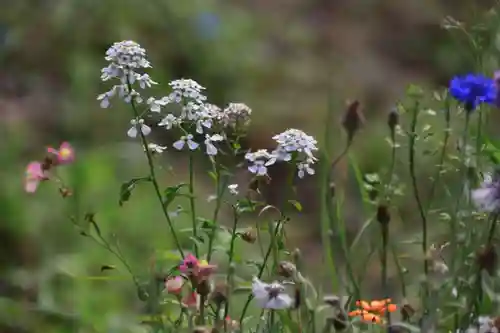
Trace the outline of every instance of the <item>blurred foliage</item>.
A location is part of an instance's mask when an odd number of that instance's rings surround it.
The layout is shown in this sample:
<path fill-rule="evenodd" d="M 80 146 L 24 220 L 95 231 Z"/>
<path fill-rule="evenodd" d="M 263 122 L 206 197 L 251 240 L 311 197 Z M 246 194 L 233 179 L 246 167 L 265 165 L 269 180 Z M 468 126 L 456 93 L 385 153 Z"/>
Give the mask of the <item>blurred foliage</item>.
<path fill-rule="evenodd" d="M 282 2 L 133 0 L 5 0 L 0 17 L 0 106 L 2 112 L 0 154 L 2 177 L 0 195 L 1 228 L 2 294 L 8 295 L 19 287 L 22 291 L 15 294 L 17 299 L 36 298 L 36 308 L 16 308 L 7 300 L 0 301 L 0 312 L 30 331 L 41 331 L 44 322 L 32 313 L 52 310 L 64 324 L 60 332 L 76 331 L 63 327 L 81 321 L 96 331 L 116 332 L 133 331 L 126 315 L 137 310 L 136 296 L 129 279 L 120 272 L 106 272 L 112 279 L 90 278 L 98 275 L 101 264 L 121 265 L 102 249 L 77 233 L 65 215 L 95 211 L 99 224 L 106 233 L 116 232 L 135 270 L 146 272 L 154 252 L 171 249 L 167 229 L 162 223 L 161 214 L 145 190 L 140 188 L 122 209 L 117 208 L 119 187 L 124 180 L 143 175 L 144 161 L 137 147 L 122 143 L 130 116 L 126 107 L 116 106 L 111 110 L 100 110 L 95 97 L 104 89 L 98 85 L 105 50 L 116 40 L 134 39 L 147 49 L 154 68 L 154 79 L 162 84 L 152 92 L 160 97 L 167 82 L 175 78 L 193 78 L 206 87 L 212 102 L 223 105 L 231 101 L 248 103 L 254 110 L 252 131 L 246 145 L 253 148 L 266 147 L 271 133 L 291 125 L 319 135 L 323 129 L 328 93 L 332 93 L 327 74 L 332 73 L 335 101 L 340 116 L 345 98 L 360 98 L 369 124 L 355 145 L 355 154 L 360 157 L 360 168 L 367 173 L 377 170 L 389 155 L 386 143 L 378 138 L 386 136 L 385 113 L 401 95 L 407 83 L 416 80 L 430 87 L 447 83 L 449 75 L 477 68 L 488 73 L 498 66 L 498 16 L 494 13 L 482 16 L 489 4 L 478 2 L 472 12 L 468 1 L 419 4 L 413 1 L 404 9 L 396 1 L 362 2 L 293 1 L 286 5 Z M 66 139 L 76 145 L 79 163 L 68 175 L 76 195 L 63 203 L 52 188 L 44 188 L 38 197 L 28 198 L 22 191 L 21 180 L 25 163 L 39 156 L 43 147 Z M 470 46 L 460 24 L 449 20 L 448 33 L 439 27 L 443 18 L 454 14 L 468 23 L 481 22 L 474 32 L 484 44 Z M 299 223 L 296 243 L 304 246 L 313 266 L 319 263 L 316 239 L 319 228 L 304 232 Z M 181 159 L 168 154 L 165 162 L 173 164 L 173 171 L 163 170 L 164 186 L 185 177 Z M 355 185 L 348 163 L 340 166 L 337 181 Z M 355 229 L 360 223 L 356 216 L 357 207 L 345 207 Z M 401 208 L 412 224 L 412 202 L 402 201 Z M 315 199 L 315 186 L 304 184 L 304 196 Z M 201 180 L 199 193 L 212 194 L 208 180 Z M 313 212 L 301 221 L 317 220 Z M 173 139 L 166 136 L 161 138 L 166 144 Z M 342 147 L 342 139 L 339 134 L 337 147 Z M 349 195 L 356 197 L 360 194 L 354 190 Z M 44 320 L 50 323 L 50 316 L 44 315 Z M 421 163 L 433 164 L 431 158 Z"/>

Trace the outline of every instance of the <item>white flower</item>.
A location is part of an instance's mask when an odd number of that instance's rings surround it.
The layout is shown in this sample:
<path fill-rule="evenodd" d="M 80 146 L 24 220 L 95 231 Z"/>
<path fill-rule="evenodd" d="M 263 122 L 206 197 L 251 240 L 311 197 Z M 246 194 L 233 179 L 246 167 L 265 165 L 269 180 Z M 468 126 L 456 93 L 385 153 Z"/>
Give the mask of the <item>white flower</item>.
<path fill-rule="evenodd" d="M 132 138 L 138 137 L 137 136 L 138 132 L 138 128 L 140 128 L 140 130 L 144 136 L 145 136 L 149 135 L 151 131 L 150 127 L 144 124 L 144 120 L 142 119 L 132 119 L 130 122 L 131 126 L 132 125 L 130 129 L 127 131 L 127 135 Z"/>
<path fill-rule="evenodd" d="M 210 156 L 214 156 L 217 155 L 218 151 L 213 142 L 217 142 L 225 140 L 223 136 L 219 134 L 216 134 L 212 135 L 206 134 L 204 144 L 205 142 L 206 148 L 206 154 Z"/>
<path fill-rule="evenodd" d="M 147 149 L 152 152 L 155 153 L 160 154 L 164 152 L 167 148 L 166 146 L 161 146 L 157 144 L 153 143 L 148 143 Z"/>
<path fill-rule="evenodd" d="M 174 116 L 174 115 L 170 113 L 159 122 L 161 123 L 158 123 L 158 126 L 165 126 L 167 130 L 169 130 L 173 127 L 180 125 L 181 121 L 181 120 Z"/>
<path fill-rule="evenodd" d="M 186 136 L 182 136 L 178 141 L 174 142 L 173 147 L 177 149 L 178 150 L 182 150 L 186 144 L 187 143 L 188 148 L 191 150 L 196 150 L 199 146 L 199 144 L 194 141 L 193 140 L 193 135 L 190 134 Z"/>
<path fill-rule="evenodd" d="M 238 190 L 238 186 L 240 185 L 236 184 L 230 184 L 229 186 L 228 184 L 228 189 L 230 193 L 230 194 L 234 195 L 238 195 L 239 191 Z"/>
<path fill-rule="evenodd" d="M 278 310 L 279 309 L 285 309 L 291 307 L 293 303 L 292 299 L 289 295 L 285 293 L 285 289 L 284 286 L 277 282 L 274 282 L 270 284 L 265 283 L 261 281 L 256 277 L 253 277 L 252 290 L 253 295 L 261 308 Z"/>
<path fill-rule="evenodd" d="M 245 159 L 251 163 L 247 169 L 252 173 L 261 176 L 267 175 L 267 166 L 271 164 L 270 162 L 272 155 L 268 151 L 264 149 L 260 149 L 255 152 L 251 153 L 250 152 L 245 155 Z"/>
<path fill-rule="evenodd" d="M 204 102 L 207 98 L 200 92 L 205 89 L 205 88 L 200 85 L 195 81 L 190 79 L 179 79 L 173 81 L 169 83 L 173 90 L 169 97 L 173 102 L 179 103 L 186 98 L 192 101 L 196 102 L 200 104 Z"/>
<path fill-rule="evenodd" d="M 318 159 L 313 155 L 313 151 L 317 151 L 317 142 L 313 137 L 306 134 L 303 131 L 295 129 L 289 129 L 273 137 L 273 138 L 278 144 L 277 148 L 272 152 L 272 156 L 267 165 L 273 164 L 277 161 L 283 161 L 287 162 L 291 160 L 293 155 L 295 161 L 297 161 L 298 174 L 299 178 L 303 178 L 306 173 L 310 175 L 314 175 L 314 170 L 312 166 Z"/>
<path fill-rule="evenodd" d="M 488 175 L 485 178 L 480 188 L 473 190 L 471 196 L 474 203 L 480 210 L 487 212 L 496 212 L 500 210 L 500 175 L 496 174 L 494 176 Z"/>
<path fill-rule="evenodd" d="M 159 113 L 161 111 L 161 107 L 162 107 L 168 104 L 168 98 L 164 97 L 164 98 L 158 100 L 152 97 L 150 97 L 147 101 L 147 103 L 150 107 L 150 111 L 153 112 Z"/>
<path fill-rule="evenodd" d="M 230 103 L 224 110 L 223 112 L 219 114 L 219 121 L 225 126 L 234 127 L 232 128 L 248 126 L 250 122 L 250 118 L 252 111 L 246 104 L 242 103 Z"/>

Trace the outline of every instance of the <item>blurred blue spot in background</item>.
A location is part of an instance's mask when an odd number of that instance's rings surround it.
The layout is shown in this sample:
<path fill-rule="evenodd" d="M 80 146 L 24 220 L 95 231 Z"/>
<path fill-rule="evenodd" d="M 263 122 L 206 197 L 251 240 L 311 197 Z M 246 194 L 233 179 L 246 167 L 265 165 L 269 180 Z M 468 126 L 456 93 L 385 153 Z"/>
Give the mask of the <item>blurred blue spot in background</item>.
<path fill-rule="evenodd" d="M 197 32 L 201 38 L 206 39 L 213 39 L 217 37 L 219 33 L 220 23 L 220 18 L 218 15 L 211 12 L 204 11 L 199 13 L 199 14 L 195 16 L 195 24 Z"/>

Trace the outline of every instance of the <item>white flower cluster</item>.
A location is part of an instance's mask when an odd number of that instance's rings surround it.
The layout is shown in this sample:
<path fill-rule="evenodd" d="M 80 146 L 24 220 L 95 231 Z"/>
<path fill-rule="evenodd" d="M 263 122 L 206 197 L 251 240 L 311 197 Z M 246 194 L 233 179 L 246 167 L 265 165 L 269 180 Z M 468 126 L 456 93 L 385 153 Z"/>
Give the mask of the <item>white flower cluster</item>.
<path fill-rule="evenodd" d="M 500 174 L 495 174 L 493 175 L 486 175 L 481 187 L 472 191 L 472 199 L 478 209 L 487 212 L 500 212 Z"/>
<path fill-rule="evenodd" d="M 316 171 L 311 167 L 318 159 L 313 155 L 313 151 L 318 150 L 317 146 L 317 142 L 313 137 L 306 134 L 303 131 L 295 129 L 289 129 L 284 132 L 273 137 L 277 144 L 276 149 L 271 152 L 262 149 L 251 153 L 247 153 L 245 159 L 250 163 L 248 170 L 252 173 L 260 176 L 267 175 L 267 167 L 274 164 L 278 161 L 288 162 L 292 161 L 296 162 L 299 178 L 303 178 L 306 174 L 313 175 Z"/>
<path fill-rule="evenodd" d="M 101 70 L 101 79 L 103 82 L 115 79 L 119 79 L 120 83 L 113 86 L 109 91 L 99 95 L 97 98 L 100 102 L 101 108 L 108 108 L 110 105 L 110 99 L 117 95 L 129 104 L 133 100 L 137 103 L 141 103 L 142 99 L 139 93 L 132 88 L 134 85 L 138 84 L 140 88 L 144 89 L 158 83 L 152 80 L 148 74 L 140 74 L 137 71 L 152 67 L 146 57 L 146 51 L 138 44 L 132 41 L 124 41 L 115 43 L 107 50 L 105 59 L 110 64 Z"/>
<path fill-rule="evenodd" d="M 270 309 L 277 310 L 290 308 L 293 304 L 293 300 L 285 291 L 285 287 L 277 281 L 269 284 L 263 282 L 256 277 L 254 277 L 252 283 L 252 291 L 253 295 L 261 308 L 266 309 Z"/>

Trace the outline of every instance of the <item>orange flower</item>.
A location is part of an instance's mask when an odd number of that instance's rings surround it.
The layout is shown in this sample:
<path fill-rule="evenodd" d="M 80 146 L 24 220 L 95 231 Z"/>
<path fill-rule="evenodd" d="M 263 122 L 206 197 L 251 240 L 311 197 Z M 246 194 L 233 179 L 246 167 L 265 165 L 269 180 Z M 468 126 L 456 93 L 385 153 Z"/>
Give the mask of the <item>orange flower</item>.
<path fill-rule="evenodd" d="M 370 323 L 375 323 L 379 324 L 383 322 L 383 314 L 387 312 L 392 312 L 396 311 L 397 307 L 396 305 L 391 303 L 391 299 L 385 299 L 381 300 L 375 300 L 370 302 L 362 300 L 356 301 L 356 304 L 359 308 L 353 311 L 349 312 L 349 317 L 361 317 L 362 321 Z"/>

